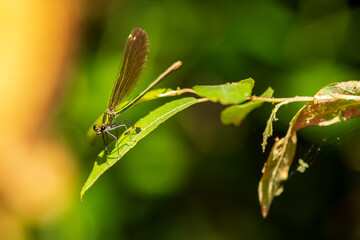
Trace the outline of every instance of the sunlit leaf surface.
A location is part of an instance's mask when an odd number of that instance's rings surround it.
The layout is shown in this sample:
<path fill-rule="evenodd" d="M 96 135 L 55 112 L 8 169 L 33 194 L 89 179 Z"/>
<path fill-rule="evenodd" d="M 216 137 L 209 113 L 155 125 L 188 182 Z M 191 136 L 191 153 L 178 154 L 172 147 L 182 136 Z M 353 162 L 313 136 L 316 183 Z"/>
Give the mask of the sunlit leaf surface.
<path fill-rule="evenodd" d="M 251 96 L 251 93 L 254 86 L 254 80 L 250 78 L 238 82 L 223 84 L 224 85 L 201 86 L 196 86 L 193 88 L 196 94 L 200 95 L 199 96 L 208 98 L 214 102 L 219 102 L 224 105 L 233 104 L 238 104 L 243 102 L 247 100 L 247 98 Z"/>
<path fill-rule="evenodd" d="M 109 149 L 112 149 L 109 155 L 106 154 L 105 150 L 100 153 L 94 164 L 94 167 L 82 189 L 81 193 L 81 197 L 83 197 L 84 193 L 88 190 L 101 175 L 118 161 L 132 148 L 143 138 L 155 129 L 162 123 L 177 113 L 196 103 L 200 102 L 198 99 L 190 97 L 186 98 L 175 100 L 165 104 L 153 111 L 149 114 L 134 124 L 135 128 L 140 129 L 140 133 L 135 133 L 133 129 L 131 132 L 131 141 L 129 136 L 125 133 L 121 136 L 119 138 L 117 142 L 118 148 L 114 146 L 115 142 L 109 146 Z"/>
<path fill-rule="evenodd" d="M 221 119 L 222 123 L 226 125 L 233 124 L 236 126 L 239 126 L 249 113 L 255 109 L 260 107 L 263 103 L 263 101 L 252 101 L 239 105 L 234 105 L 229 107 L 222 111 L 221 115 Z M 268 88 L 260 97 L 264 97 L 268 98 L 272 97 L 273 93 L 274 92 L 272 88 Z"/>

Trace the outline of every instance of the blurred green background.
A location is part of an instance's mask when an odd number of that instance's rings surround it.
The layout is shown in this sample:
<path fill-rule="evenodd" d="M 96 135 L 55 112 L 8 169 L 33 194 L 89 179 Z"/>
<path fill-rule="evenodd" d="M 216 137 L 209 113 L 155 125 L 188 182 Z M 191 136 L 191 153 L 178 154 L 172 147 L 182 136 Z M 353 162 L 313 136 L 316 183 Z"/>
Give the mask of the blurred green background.
<path fill-rule="evenodd" d="M 252 77 L 255 81 L 254 94 L 259 95 L 269 86 L 275 89 L 275 97 L 312 96 L 322 87 L 332 82 L 358 80 L 360 75 L 360 3 L 354 0 L 242 1 L 207 1 L 167 0 L 149 1 L 141 0 L 125 1 L 108 0 L 79 2 L 79 23 L 73 39 L 75 43 L 70 69 L 66 75 L 59 102 L 55 110 L 51 133 L 63 142 L 78 162 L 78 178 L 71 184 L 75 189 L 67 206 L 55 218 L 25 225 L 25 238 L 32 239 L 227 239 L 360 239 L 360 145 L 358 119 L 324 128 L 309 128 L 299 132 L 299 144 L 295 161 L 301 157 L 312 166 L 303 174 L 293 171 L 282 195 L 275 199 L 267 219 L 262 218 L 258 201 L 257 187 L 271 144 L 265 154 L 261 150 L 262 132 L 273 106 L 269 103 L 252 113 L 239 127 L 223 126 L 220 121 L 220 113 L 224 106 L 212 103 L 199 104 L 176 115 L 140 142 L 119 162 L 101 177 L 85 195 L 82 203 L 78 196 L 98 154 L 103 148 L 101 141 L 94 147 L 90 146 L 85 134 L 96 118 L 104 112 L 109 94 L 117 73 L 126 39 L 134 27 L 141 27 L 149 34 L 150 50 L 147 67 L 142 76 L 138 92 L 175 61 L 183 61 L 183 67 L 163 81 L 158 87 L 185 88 L 203 84 L 220 84 Z M 302 105 L 295 104 L 280 109 L 273 136 L 284 137 L 289 121 Z M 162 99 L 145 103 L 125 113 L 124 117 L 133 123 L 170 99 Z"/>

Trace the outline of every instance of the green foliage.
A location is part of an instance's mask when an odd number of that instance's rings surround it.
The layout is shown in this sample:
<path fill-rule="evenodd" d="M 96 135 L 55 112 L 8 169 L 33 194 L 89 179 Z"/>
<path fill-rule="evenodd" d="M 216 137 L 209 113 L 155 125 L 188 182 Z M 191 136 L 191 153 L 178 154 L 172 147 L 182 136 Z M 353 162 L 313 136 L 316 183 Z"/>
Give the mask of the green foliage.
<path fill-rule="evenodd" d="M 308 175 L 305 183 L 294 173 L 291 185 L 303 184 L 305 189 L 301 193 L 291 197 L 294 201 L 282 201 L 278 216 L 261 222 L 258 217 L 259 211 L 255 204 L 247 204 L 253 197 L 259 178 L 253 163 L 265 162 L 273 145 L 273 136 L 269 138 L 266 154 L 249 155 L 253 147 L 261 149 L 262 133 L 254 133 L 263 129 L 274 105 L 266 104 L 248 116 L 255 120 L 237 129 L 232 126 L 222 128 L 213 112 L 231 107 L 206 103 L 206 107 L 198 104 L 184 113 L 180 113 L 146 138 L 112 167 L 95 187 L 85 194 L 84 203 L 77 203 L 71 210 L 71 215 L 62 220 L 62 230 L 57 219 L 50 218 L 51 223 L 42 221 L 39 228 L 31 226 L 30 234 L 52 239 L 142 239 L 216 239 L 279 239 L 292 237 L 299 240 L 304 236 L 326 236 L 330 238 L 358 236 L 356 207 L 357 185 L 353 180 L 359 170 L 360 144 L 356 136 L 358 119 L 323 128 L 306 128 L 297 134 L 306 143 L 304 151 L 297 150 L 306 162 L 319 155 L 327 155 L 326 161 L 313 163 L 323 170 Z M 74 39 L 80 49 L 75 51 L 66 62 L 71 69 L 65 77 L 71 77 L 61 89 L 60 109 L 54 108 L 54 132 L 64 137 L 79 165 L 76 170 L 79 175 L 72 186 L 84 183 L 103 144 L 101 137 L 97 136 L 97 148 L 90 147 L 84 135 L 95 119 L 103 113 L 122 58 L 124 43 L 131 29 L 138 26 L 146 30 L 150 38 L 150 51 L 147 65 L 134 95 L 138 93 L 174 60 L 180 58 L 185 67 L 158 86 L 171 88 L 234 82 L 252 76 L 256 82 L 252 95 L 258 96 L 269 86 L 276 90 L 275 97 L 314 96 L 318 90 L 330 83 L 352 79 L 359 74 L 360 51 L 358 23 L 359 7 L 352 1 L 227 1 L 134 1 L 130 2 L 120 1 L 88 1 L 76 6 L 79 11 L 87 14 L 81 17 L 81 29 Z M 139 181 L 149 179 L 146 186 L 152 186 L 152 176 L 164 170 L 160 167 L 149 164 L 154 161 L 162 161 L 146 149 L 163 149 L 164 162 L 171 148 L 168 139 L 177 139 L 177 151 L 187 150 L 190 157 L 182 156 L 179 161 L 189 160 L 191 165 L 180 188 L 162 196 L 143 197 L 129 182 L 131 178 Z M 283 129 L 300 108 L 299 104 L 290 104 L 280 108 L 275 116 L 280 119 L 274 123 L 274 134 L 283 137 Z M 133 124 L 152 110 L 161 105 L 160 101 L 153 101 L 130 110 L 126 114 Z M 126 164 L 138 163 L 144 172 L 134 172 L 130 178 Z M 324 207 L 322 203 L 338 206 L 341 197 L 341 206 L 346 206 L 345 212 Z M 331 147 L 333 155 L 317 151 L 318 147 Z M 332 169 L 335 163 L 340 169 Z M 341 195 L 334 196 L 334 190 Z M 353 224 L 346 224 L 349 218 Z"/>
<path fill-rule="evenodd" d="M 249 101 L 249 102 L 239 105 L 234 105 L 227 108 L 221 112 L 221 120 L 224 125 L 234 124 L 235 126 L 239 126 L 243 120 L 249 113 L 255 109 L 260 107 L 263 103 L 263 101 Z M 269 87 L 260 97 L 268 98 L 272 97 L 273 93 L 273 89 Z"/>
<path fill-rule="evenodd" d="M 250 78 L 237 82 L 214 86 L 196 86 L 193 88 L 196 94 L 200 96 L 209 98 L 212 102 L 219 102 L 224 105 L 231 104 L 238 104 L 246 101 L 248 97 L 250 97 L 254 83 L 253 79 Z"/>
<path fill-rule="evenodd" d="M 141 101 L 146 101 L 165 96 L 176 96 L 186 92 L 192 92 L 203 98 L 188 97 L 171 101 L 156 109 L 135 124 L 136 129 L 140 129 L 139 134 L 133 129 L 122 134 L 117 141 L 109 146 L 112 151 L 108 156 L 103 150 L 95 162 L 93 169 L 81 192 L 81 198 L 101 175 L 118 161 L 143 138 L 164 122 L 177 113 L 197 103 L 206 101 L 219 102 L 225 105 L 231 105 L 221 112 L 221 120 L 225 125 L 229 124 L 240 125 L 244 118 L 253 110 L 259 107 L 265 102 L 277 103 L 272 111 L 265 128 L 262 145 L 264 152 L 268 137 L 274 133 L 272 124 L 276 119 L 276 114 L 280 107 L 289 103 L 303 101 L 307 102 L 298 112 L 291 121 L 288 131 L 285 137 L 281 139 L 277 139 L 262 170 L 263 174 L 258 187 L 259 199 L 263 216 L 266 217 L 274 197 L 280 195 L 283 190 L 282 184 L 288 177 L 289 170 L 295 156 L 297 140 L 296 131 L 309 126 L 326 126 L 360 116 L 360 81 L 351 81 L 331 84 L 323 88 L 313 97 L 272 98 L 274 90 L 270 87 L 259 97 L 251 96 L 254 80 L 249 78 L 241 81 L 229 84 L 206 86 L 195 86 L 192 90 L 186 89 L 180 90 L 162 89 L 150 91 Z M 101 120 L 100 116 L 97 123 Z"/>
<path fill-rule="evenodd" d="M 133 147 L 137 144 L 137 142 L 154 130 L 162 123 L 177 113 L 196 103 L 208 101 L 211 96 L 212 101 L 227 102 L 234 102 L 238 103 L 235 98 L 237 96 L 246 100 L 245 95 L 250 96 L 254 81 L 251 79 L 247 79 L 237 83 L 213 86 L 197 86 L 193 89 L 198 89 L 202 96 L 207 98 L 198 99 L 189 97 L 172 101 L 158 108 L 140 120 L 135 124 L 135 128 L 140 128 L 140 133 L 135 133 L 135 129 L 130 129 L 130 138 L 128 132 L 124 132 L 119 138 L 117 142 L 108 146 L 112 151 L 108 156 L 104 150 L 99 154 L 92 171 L 81 191 L 81 198 L 101 175 L 118 161 Z M 169 96 L 174 96 L 179 95 L 185 92 L 184 90 L 179 90 L 175 91 L 166 89 L 164 90 L 152 90 L 143 97 L 142 102 L 160 97 Z M 91 141 L 93 141 L 95 135 L 91 127 L 88 131 L 88 135 Z M 97 124 L 101 123 L 101 115 L 96 121 Z"/>
<path fill-rule="evenodd" d="M 272 111 L 270 116 L 267 122 L 266 127 L 263 133 L 263 139 L 262 146 L 263 152 L 264 152 L 266 148 L 267 142 L 268 137 L 272 136 L 273 132 L 273 122 L 277 120 L 276 115 L 277 112 L 281 106 L 290 103 L 288 102 L 283 102 L 277 104 Z"/>
<path fill-rule="evenodd" d="M 156 109 L 146 116 L 138 121 L 134 126 L 141 129 L 140 133 L 135 133 L 134 129 L 131 129 L 130 132 L 131 140 L 126 131 L 120 136 L 117 142 L 109 146 L 112 151 L 108 156 L 105 152 L 105 150 L 100 153 L 94 164 L 93 170 L 88 178 L 81 191 L 81 197 L 83 197 L 84 193 L 90 188 L 101 175 L 118 161 L 132 148 L 143 138 L 155 129 L 162 123 L 177 113 L 200 101 L 196 99 L 191 97 L 180 99 L 169 102 L 160 107 Z M 116 143 L 117 147 L 112 146 Z"/>

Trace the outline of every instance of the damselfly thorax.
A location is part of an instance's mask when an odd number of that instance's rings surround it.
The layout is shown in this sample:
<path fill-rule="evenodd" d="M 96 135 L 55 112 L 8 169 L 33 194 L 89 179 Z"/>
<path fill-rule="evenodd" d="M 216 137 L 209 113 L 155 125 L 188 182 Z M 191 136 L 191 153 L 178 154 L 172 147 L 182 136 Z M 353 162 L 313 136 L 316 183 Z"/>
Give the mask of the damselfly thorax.
<path fill-rule="evenodd" d="M 98 136 L 102 135 L 106 130 L 110 130 L 110 129 L 114 122 L 116 117 L 116 113 L 115 112 L 108 109 L 104 112 L 103 117 L 102 123 L 101 125 L 95 124 L 93 127 L 93 129 Z"/>

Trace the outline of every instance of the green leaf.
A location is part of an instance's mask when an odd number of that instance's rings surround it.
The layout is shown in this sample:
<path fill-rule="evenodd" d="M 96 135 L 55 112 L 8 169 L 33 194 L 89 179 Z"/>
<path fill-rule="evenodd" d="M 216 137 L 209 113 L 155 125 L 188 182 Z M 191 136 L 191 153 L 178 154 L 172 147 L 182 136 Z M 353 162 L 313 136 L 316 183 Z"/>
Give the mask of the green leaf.
<path fill-rule="evenodd" d="M 84 194 L 95 182 L 101 175 L 118 161 L 132 148 L 143 138 L 155 129 L 162 123 L 177 113 L 185 109 L 194 104 L 198 103 L 203 101 L 191 97 L 175 100 L 167 103 L 160 107 L 156 109 L 146 116 L 138 121 L 134 126 L 141 129 L 141 130 L 137 135 L 132 128 L 131 135 L 131 140 L 126 132 L 120 136 L 117 142 L 118 147 L 113 147 L 115 143 L 111 144 L 108 149 L 112 149 L 111 153 L 108 155 L 103 151 L 99 154 L 94 164 L 93 170 L 88 178 L 81 191 L 81 199 Z"/>
<path fill-rule="evenodd" d="M 274 145 L 266 162 L 262 171 L 263 175 L 260 181 L 258 188 L 259 200 L 263 217 L 267 216 L 270 206 L 274 197 L 280 195 L 283 189 L 281 183 L 288 178 L 288 173 L 294 157 L 296 151 L 296 147 L 297 139 L 295 132 L 293 135 L 287 134 L 287 136 L 277 141 Z"/>
<path fill-rule="evenodd" d="M 273 132 L 273 122 L 277 120 L 276 115 L 277 112 L 281 106 L 290 103 L 286 101 L 277 104 L 272 111 L 270 116 L 267 122 L 266 127 L 263 133 L 263 137 L 262 148 L 263 152 L 265 152 L 268 137 L 272 136 Z"/>
<path fill-rule="evenodd" d="M 228 107 L 222 111 L 221 116 L 221 120 L 224 125 L 234 124 L 235 126 L 239 126 L 241 123 L 249 113 L 255 109 L 260 107 L 263 103 L 263 101 L 252 101 L 239 105 L 235 105 Z M 273 93 L 273 89 L 269 87 L 260 97 L 268 98 L 272 97 Z"/>
<path fill-rule="evenodd" d="M 251 96 L 251 93 L 254 86 L 254 80 L 250 78 L 237 82 L 224 84 L 222 85 L 194 86 L 194 90 L 197 95 L 208 98 L 214 102 L 219 102 L 224 105 L 233 104 L 238 104 L 243 102 L 247 100 L 247 98 Z"/>

